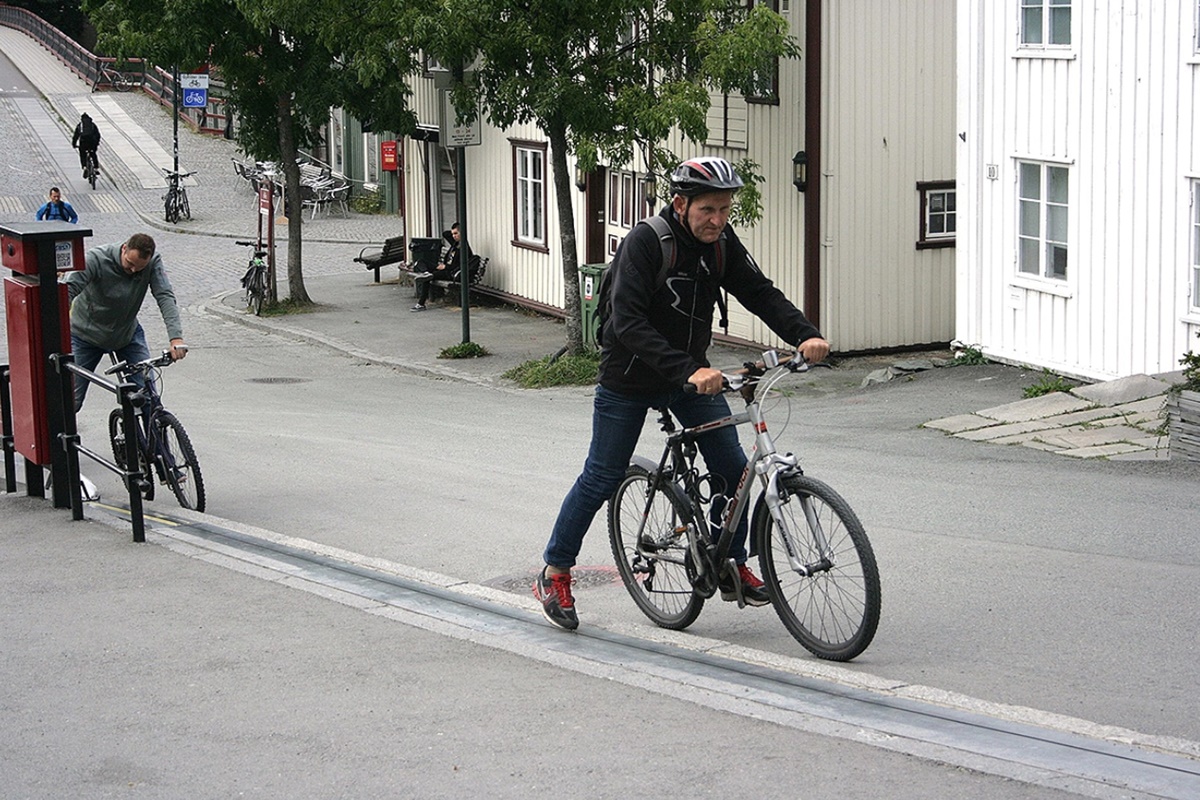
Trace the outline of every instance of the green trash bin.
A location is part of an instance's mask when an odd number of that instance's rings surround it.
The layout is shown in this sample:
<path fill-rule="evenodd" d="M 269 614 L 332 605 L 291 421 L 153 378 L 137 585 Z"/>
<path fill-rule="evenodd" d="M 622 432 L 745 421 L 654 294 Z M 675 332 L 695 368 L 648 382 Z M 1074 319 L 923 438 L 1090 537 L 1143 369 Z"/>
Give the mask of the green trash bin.
<path fill-rule="evenodd" d="M 601 279 L 608 267 L 608 264 L 584 264 L 579 268 L 580 280 L 582 331 L 584 344 L 590 346 L 599 348 L 600 344 L 600 338 L 597 326 L 598 305 Z"/>

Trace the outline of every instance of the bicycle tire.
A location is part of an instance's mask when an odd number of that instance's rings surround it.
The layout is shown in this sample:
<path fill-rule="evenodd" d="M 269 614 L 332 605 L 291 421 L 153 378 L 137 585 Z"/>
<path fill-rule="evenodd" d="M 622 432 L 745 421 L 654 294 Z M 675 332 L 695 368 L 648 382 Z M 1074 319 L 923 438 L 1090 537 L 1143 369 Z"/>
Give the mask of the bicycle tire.
<path fill-rule="evenodd" d="M 181 215 L 190 221 L 192 219 L 190 211 L 190 207 L 185 187 L 180 187 L 179 194 L 178 196 Z"/>
<path fill-rule="evenodd" d="M 98 177 L 98 165 L 96 157 L 93 152 L 89 152 L 88 161 L 88 180 L 93 191 L 94 189 L 95 191 Z"/>
<path fill-rule="evenodd" d="M 863 526 L 847 502 L 828 485 L 802 474 L 781 475 L 781 491 L 786 494 L 781 510 L 795 536 L 794 547 L 797 559 L 808 566 L 822 559 L 803 506 L 807 502 L 832 551 L 833 564 L 806 577 L 790 567 L 788 545 L 761 497 L 755 516 L 755 533 L 763 579 L 777 614 L 786 628 L 803 646 L 819 658 L 846 662 L 861 654 L 871 643 L 880 620 L 881 592 L 877 564 Z"/>
<path fill-rule="evenodd" d="M 266 292 L 265 279 L 265 271 L 261 266 L 255 265 L 246 289 L 247 305 L 250 311 L 256 316 L 260 316 Z"/>
<path fill-rule="evenodd" d="M 652 475 L 641 467 L 631 466 L 609 501 L 610 543 L 618 571 L 627 590 L 641 611 L 658 626 L 680 631 L 694 622 L 703 608 L 705 599 L 694 592 L 689 572 L 691 559 L 686 529 L 694 520 L 691 504 L 676 484 L 670 482 L 658 490 L 647 513 L 646 504 Z M 641 546 L 635 541 L 643 515 L 646 519 Z"/>
<path fill-rule="evenodd" d="M 127 471 L 125 447 L 124 418 L 121 408 L 117 408 L 110 411 L 109 422 L 110 440 L 114 456 L 114 463 L 123 471 Z M 155 492 L 154 477 L 148 466 L 144 451 L 139 442 L 138 457 L 140 470 L 145 478 L 141 492 L 143 499 L 150 501 L 154 500 Z"/>
<path fill-rule="evenodd" d="M 159 441 L 161 468 L 165 481 L 182 507 L 201 512 L 205 511 L 206 499 L 203 480 L 196 455 L 188 434 L 177 418 L 171 412 L 163 411 L 155 417 L 155 423 L 159 428 Z"/>
<path fill-rule="evenodd" d="M 176 199 L 174 188 L 168 188 L 168 192 L 164 197 L 164 211 L 165 221 L 174 224 L 178 222 L 179 216 L 179 211 Z"/>

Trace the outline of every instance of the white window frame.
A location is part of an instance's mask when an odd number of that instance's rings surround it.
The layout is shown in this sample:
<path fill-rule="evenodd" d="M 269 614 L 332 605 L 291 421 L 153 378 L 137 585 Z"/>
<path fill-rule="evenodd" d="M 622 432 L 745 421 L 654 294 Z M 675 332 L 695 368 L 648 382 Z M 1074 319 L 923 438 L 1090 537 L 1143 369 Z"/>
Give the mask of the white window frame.
<path fill-rule="evenodd" d="M 916 184 L 919 195 L 920 210 L 919 217 L 919 234 L 916 249 L 926 249 L 955 246 L 957 231 L 957 216 L 956 183 L 951 180 L 920 182 Z M 937 196 L 942 196 L 946 200 L 940 209 L 935 208 L 936 203 L 930 202 Z M 940 226 L 934 223 L 939 219 L 944 223 Z"/>
<path fill-rule="evenodd" d="M 528 142 L 513 142 L 513 205 L 514 245 L 543 251 L 547 251 L 547 169 L 548 165 L 547 145 Z"/>
<path fill-rule="evenodd" d="M 1016 165 L 1016 268 L 1018 276 L 1029 278 L 1040 278 L 1062 284 L 1069 279 L 1070 168 L 1065 164 L 1018 158 Z M 1065 178 L 1066 198 L 1048 198 L 1048 188 L 1051 184 L 1052 171 L 1060 171 Z M 1025 167 L 1036 167 L 1038 171 L 1037 196 L 1031 193 L 1034 187 L 1026 186 L 1024 181 Z M 1060 252 L 1063 260 L 1060 274 L 1056 274 L 1056 257 Z M 1055 228 L 1056 237 L 1052 238 L 1049 230 Z M 1036 221 L 1033 216 L 1030 211 L 1036 211 Z"/>
<path fill-rule="evenodd" d="M 1191 184 L 1190 221 L 1189 230 L 1191 243 L 1190 250 L 1190 308 L 1193 313 L 1200 313 L 1200 179 L 1194 179 Z"/>
<path fill-rule="evenodd" d="M 1018 0 L 1018 43 L 1021 48 L 1037 50 L 1066 50 L 1071 48 L 1074 38 L 1073 32 L 1075 12 L 1073 0 Z M 1065 11 L 1067 18 L 1067 42 L 1052 42 L 1048 41 L 1053 30 L 1055 18 Z M 1038 40 L 1027 38 L 1031 35 L 1026 23 L 1031 14 L 1038 18 Z"/>

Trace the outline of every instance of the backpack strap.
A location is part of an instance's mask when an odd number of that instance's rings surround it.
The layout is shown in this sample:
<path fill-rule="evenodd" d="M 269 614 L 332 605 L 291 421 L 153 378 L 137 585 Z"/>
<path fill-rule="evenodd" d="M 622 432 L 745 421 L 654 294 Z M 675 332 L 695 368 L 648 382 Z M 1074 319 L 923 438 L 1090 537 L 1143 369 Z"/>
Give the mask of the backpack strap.
<path fill-rule="evenodd" d="M 675 251 L 674 236 L 666 219 L 658 215 L 653 215 L 642 220 L 654 229 L 659 239 L 662 262 L 656 281 L 656 290 L 664 285 L 675 260 Z M 727 291 L 719 285 L 717 295 L 717 304 L 719 312 L 719 324 L 727 335 L 728 332 Z M 718 240 L 716 273 L 718 284 L 723 277 L 727 253 L 727 239 L 723 233 Z"/>

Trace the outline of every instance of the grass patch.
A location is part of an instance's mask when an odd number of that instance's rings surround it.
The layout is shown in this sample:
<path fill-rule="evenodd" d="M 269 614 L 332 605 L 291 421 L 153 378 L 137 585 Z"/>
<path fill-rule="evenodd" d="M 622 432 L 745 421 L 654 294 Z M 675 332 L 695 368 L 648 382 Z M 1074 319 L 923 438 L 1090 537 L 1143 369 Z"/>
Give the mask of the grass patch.
<path fill-rule="evenodd" d="M 480 345 L 473 342 L 464 342 L 445 348 L 439 353 L 438 358 L 445 359 L 458 359 L 477 358 L 490 355 L 490 352 Z"/>
<path fill-rule="evenodd" d="M 277 301 L 264 303 L 261 312 L 261 316 L 281 316 L 300 313 L 310 313 L 319 310 L 319 304 L 312 302 L 298 302 L 289 297 Z"/>
<path fill-rule="evenodd" d="M 971 365 L 984 365 L 990 362 L 988 360 L 981 350 L 977 345 L 966 345 L 960 350 L 952 361 L 950 366 Z"/>
<path fill-rule="evenodd" d="M 514 381 L 523 388 L 544 388 L 558 386 L 573 386 L 594 384 L 597 380 L 600 355 L 598 351 L 587 350 L 579 355 L 566 355 L 556 358 L 549 356 L 542 359 L 526 362 L 505 372 L 503 377 Z"/>
<path fill-rule="evenodd" d="M 1074 384 L 1044 368 L 1042 375 L 1036 383 L 1023 389 L 1023 397 L 1028 399 L 1045 395 L 1056 392 L 1068 392 L 1074 388 Z"/>

